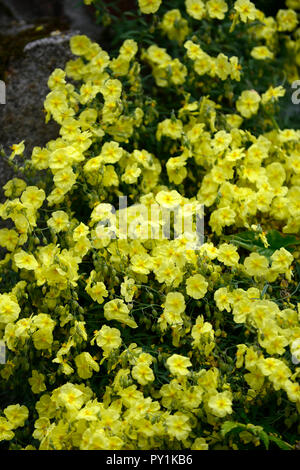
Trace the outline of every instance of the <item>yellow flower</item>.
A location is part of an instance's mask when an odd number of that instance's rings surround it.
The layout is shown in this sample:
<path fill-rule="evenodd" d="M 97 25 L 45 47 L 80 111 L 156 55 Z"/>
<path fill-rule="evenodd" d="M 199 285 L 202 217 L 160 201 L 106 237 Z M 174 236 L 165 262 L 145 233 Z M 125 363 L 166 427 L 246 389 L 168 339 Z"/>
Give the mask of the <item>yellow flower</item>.
<path fill-rule="evenodd" d="M 46 387 L 44 382 L 45 380 L 45 375 L 38 372 L 37 370 L 33 369 L 32 372 L 32 377 L 28 379 L 29 384 L 31 385 L 31 389 L 33 393 L 38 394 L 46 390 Z"/>
<path fill-rule="evenodd" d="M 248 118 L 257 113 L 259 107 L 259 103 L 261 99 L 258 93 L 254 90 L 244 90 L 238 99 L 236 103 L 236 107 L 243 117 Z"/>
<path fill-rule="evenodd" d="M 183 130 L 183 126 L 181 120 L 175 119 L 165 119 L 165 120 L 159 123 L 157 127 L 157 131 L 156 136 L 157 140 L 161 140 L 161 136 L 165 136 L 175 140 L 180 138 L 182 134 Z"/>
<path fill-rule="evenodd" d="M 139 384 L 144 386 L 145 385 L 154 381 L 155 379 L 152 369 L 146 364 L 141 364 L 138 364 L 132 368 L 132 376 Z"/>
<path fill-rule="evenodd" d="M 141 170 L 135 162 L 133 165 L 127 167 L 121 178 L 122 180 L 128 184 L 132 184 L 136 183 L 138 178 L 141 174 L 142 171 Z"/>
<path fill-rule="evenodd" d="M 87 379 L 93 376 L 93 371 L 99 372 L 99 366 L 97 363 L 88 352 L 83 352 L 75 357 L 75 363 L 77 367 L 77 372 L 80 378 Z"/>
<path fill-rule="evenodd" d="M 284 364 L 278 359 L 271 357 L 267 358 L 261 358 L 257 364 L 259 368 L 264 376 L 269 376 L 273 373 Z"/>
<path fill-rule="evenodd" d="M 136 54 L 138 50 L 138 46 L 137 42 L 131 39 L 126 39 L 128 40 L 125 40 L 120 48 L 120 55 L 129 60 L 132 60 L 133 58 Z"/>
<path fill-rule="evenodd" d="M 258 367 L 253 366 L 250 370 L 251 370 L 251 372 L 244 375 L 245 380 L 252 389 L 257 391 L 261 389 L 263 385 L 265 380 L 264 376 Z"/>
<path fill-rule="evenodd" d="M 223 263 L 227 266 L 236 266 L 238 263 L 239 259 L 239 255 L 237 252 L 237 247 L 231 244 L 228 244 L 224 243 L 219 246 L 219 249 L 217 259 Z"/>
<path fill-rule="evenodd" d="M 223 287 L 225 288 L 220 288 L 214 292 L 214 299 L 219 310 L 223 311 L 224 310 L 230 312 L 231 308 L 232 298 L 232 294 L 228 291 L 227 287 Z"/>
<path fill-rule="evenodd" d="M 104 163 L 115 163 L 120 160 L 123 154 L 123 149 L 121 148 L 117 142 L 112 141 L 110 142 L 106 142 L 103 146 L 100 155 Z"/>
<path fill-rule="evenodd" d="M 188 375 L 189 372 L 187 368 L 192 366 L 190 359 L 182 355 L 174 354 L 168 358 L 166 362 L 168 367 L 169 367 L 171 374 L 177 376 L 183 376 Z"/>
<path fill-rule="evenodd" d="M 251 301 L 245 298 L 235 303 L 234 302 L 233 311 L 233 317 L 235 322 L 238 323 L 245 323 L 248 317 L 252 312 L 253 308 Z"/>
<path fill-rule="evenodd" d="M 38 262 L 37 261 L 34 256 L 22 250 L 19 251 L 19 252 L 14 255 L 14 259 L 16 266 L 20 269 L 32 270 L 36 270 L 39 266 Z"/>
<path fill-rule="evenodd" d="M 297 14 L 296 12 L 291 9 L 288 9 L 284 10 L 280 9 L 277 14 L 276 18 L 278 25 L 278 30 L 281 31 L 291 31 L 295 29 L 298 23 Z"/>
<path fill-rule="evenodd" d="M 24 140 L 18 144 L 13 144 L 11 147 L 12 151 L 13 151 L 11 155 L 10 156 L 11 161 L 13 159 L 15 155 L 22 155 L 24 151 L 25 147 L 24 142 Z"/>
<path fill-rule="evenodd" d="M 4 193 L 6 197 L 16 197 L 20 196 L 22 192 L 26 189 L 26 182 L 23 180 L 19 178 L 14 178 L 10 180 L 3 186 Z"/>
<path fill-rule="evenodd" d="M 191 447 L 191 450 L 208 450 L 209 448 L 208 444 L 206 443 L 205 438 L 196 438 Z"/>
<path fill-rule="evenodd" d="M 217 393 L 209 398 L 208 403 L 208 407 L 211 413 L 216 416 L 221 418 L 227 415 L 232 413 L 232 402 L 231 393 L 227 391 L 224 392 L 218 393 Z"/>
<path fill-rule="evenodd" d="M 26 207 L 30 209 L 32 208 L 35 210 L 39 209 L 42 205 L 44 201 L 46 196 L 44 191 L 34 186 L 28 186 L 21 196 L 21 201 L 24 205 Z"/>
<path fill-rule="evenodd" d="M 48 80 L 48 87 L 52 90 L 62 85 L 66 84 L 65 78 L 66 74 L 67 73 L 63 70 L 58 68 L 53 71 Z"/>
<path fill-rule="evenodd" d="M 83 35 L 74 35 L 70 40 L 70 44 L 72 53 L 75 55 L 85 55 L 88 51 L 91 45 L 91 41 L 90 40 L 87 36 Z"/>
<path fill-rule="evenodd" d="M 281 86 L 275 87 L 274 89 L 271 85 L 266 92 L 262 94 L 262 104 L 265 104 L 269 102 L 270 101 L 278 101 L 278 98 L 284 96 L 286 92 L 286 90 Z"/>
<path fill-rule="evenodd" d="M 243 366 L 244 360 L 244 355 L 247 349 L 247 346 L 244 344 L 239 344 L 238 346 L 237 344 L 236 361 L 236 368 L 240 368 Z"/>
<path fill-rule="evenodd" d="M 191 335 L 194 340 L 194 344 L 198 343 L 199 342 L 202 335 L 206 335 L 204 336 L 213 341 L 214 337 L 214 332 L 212 326 L 209 322 L 204 322 L 204 318 L 201 314 L 196 318 L 196 322 L 192 329 Z"/>
<path fill-rule="evenodd" d="M 237 0 L 234 4 L 234 8 L 238 13 L 242 22 L 246 22 L 249 20 L 253 21 L 256 17 L 257 15 L 257 11 L 254 4 L 251 1 L 247 0 Z"/>
<path fill-rule="evenodd" d="M 282 273 L 289 269 L 290 266 L 294 259 L 292 254 L 284 248 L 283 247 L 278 250 L 275 251 L 271 257 L 272 263 L 272 269 L 274 270 Z"/>
<path fill-rule="evenodd" d="M 103 349 L 105 353 L 109 353 L 114 349 L 115 349 L 119 348 L 122 342 L 121 337 L 120 331 L 116 328 L 112 328 L 106 325 L 103 325 L 101 329 L 96 334 L 96 341 L 97 345 Z"/>
<path fill-rule="evenodd" d="M 66 231 L 68 228 L 70 223 L 69 220 L 68 214 L 67 214 L 63 211 L 57 211 L 52 213 L 52 217 L 48 219 L 47 223 L 48 227 L 52 228 L 56 233 L 58 233 L 62 231 Z"/>
<path fill-rule="evenodd" d="M 108 79 L 100 89 L 101 92 L 106 102 L 114 102 L 120 99 L 122 92 L 122 84 L 119 80 L 115 79 Z"/>
<path fill-rule="evenodd" d="M 14 432 L 12 431 L 13 427 L 13 424 L 9 422 L 6 418 L 2 417 L 0 417 L 0 441 L 5 440 L 9 440 L 13 439 L 14 435 Z"/>
<path fill-rule="evenodd" d="M 274 56 L 274 54 L 269 50 L 267 46 L 257 46 L 252 49 L 251 54 L 252 57 L 258 60 L 272 59 Z"/>
<path fill-rule="evenodd" d="M 58 389 L 56 389 L 56 395 L 55 400 L 59 406 L 64 407 L 71 410 L 76 410 L 80 409 L 83 404 L 85 400 L 85 396 L 83 392 L 78 388 L 80 387 L 70 383 L 66 383 Z"/>
<path fill-rule="evenodd" d="M 11 230 L 6 228 L 0 230 L 0 245 L 10 251 L 14 251 L 16 247 L 18 244 L 19 239 L 18 234 L 15 230 Z"/>
<path fill-rule="evenodd" d="M 186 8 L 188 14 L 195 19 L 200 20 L 202 19 L 205 13 L 205 4 L 200 0 L 185 0 L 185 4 Z"/>
<path fill-rule="evenodd" d="M 22 406 L 18 404 L 14 405 L 10 405 L 4 409 L 4 413 L 9 422 L 12 424 L 12 429 L 16 429 L 15 428 L 24 426 L 26 419 L 28 418 L 29 412 L 26 406 Z"/>
<path fill-rule="evenodd" d="M 215 66 L 215 72 L 217 76 L 223 80 L 226 80 L 228 76 L 232 73 L 232 67 L 229 61 L 227 55 L 226 57 L 223 53 L 219 53 L 217 57 L 214 62 Z M 224 131 L 219 131 L 222 132 Z"/>
<path fill-rule="evenodd" d="M 108 320 L 115 320 L 125 324 L 132 328 L 137 328 L 138 325 L 136 323 L 129 315 L 129 310 L 127 306 L 124 302 L 124 301 L 119 299 L 115 299 L 108 302 L 104 305 L 104 317 Z"/>
<path fill-rule="evenodd" d="M 228 10 L 228 8 L 227 3 L 223 0 L 209 0 L 206 4 L 206 6 L 208 13 L 211 18 L 216 18 L 220 20 L 224 19 L 225 15 L 225 14 Z"/>
<path fill-rule="evenodd" d="M 167 427 L 167 431 L 169 435 L 173 438 L 175 438 L 178 440 L 183 440 L 187 438 L 191 430 L 191 427 L 189 423 L 189 417 L 184 414 L 180 412 L 176 412 L 175 414 L 167 417 L 165 422 Z"/>
<path fill-rule="evenodd" d="M 175 292 L 171 292 L 167 294 L 165 302 L 165 312 L 174 312 L 180 314 L 184 312 L 185 308 L 185 302 L 184 297 L 181 293 Z"/>
<path fill-rule="evenodd" d="M 189 296 L 195 299 L 200 299 L 204 297 L 207 291 L 208 283 L 205 279 L 201 274 L 197 274 L 188 278 L 186 282 L 186 291 Z"/>
<path fill-rule="evenodd" d="M 108 296 L 108 292 L 103 282 L 98 282 L 92 287 L 87 287 L 86 290 L 91 297 L 94 301 L 95 302 L 99 302 L 97 303 L 102 304 L 104 300 L 105 299 L 103 298 Z"/>
<path fill-rule="evenodd" d="M 249 275 L 252 276 L 264 276 L 267 272 L 269 268 L 269 264 L 267 258 L 257 253 L 251 253 L 250 256 L 246 257 L 244 261 L 245 272 Z"/>
<path fill-rule="evenodd" d="M 150 14 L 157 13 L 155 12 L 159 9 L 162 0 L 138 0 L 139 7 L 142 13 L 146 14 Z"/>
<path fill-rule="evenodd" d="M 70 167 L 67 167 L 55 173 L 53 180 L 59 191 L 63 191 L 65 193 L 69 191 L 75 183 L 76 181 L 77 176 L 76 175 Z"/>
<path fill-rule="evenodd" d="M 149 274 L 151 269 L 151 259 L 149 255 L 141 254 L 135 254 L 131 259 L 131 268 L 133 272 L 141 274 Z"/>
<path fill-rule="evenodd" d="M 176 190 L 171 190 L 173 191 L 160 191 L 156 196 L 156 200 L 160 206 L 167 209 L 171 209 L 176 207 L 179 206 L 180 202 L 182 201 L 182 197 L 181 196 Z"/>
<path fill-rule="evenodd" d="M 44 328 L 42 329 L 37 331 L 33 333 L 32 337 L 34 345 L 37 350 L 50 349 L 53 342 L 52 328 Z"/>

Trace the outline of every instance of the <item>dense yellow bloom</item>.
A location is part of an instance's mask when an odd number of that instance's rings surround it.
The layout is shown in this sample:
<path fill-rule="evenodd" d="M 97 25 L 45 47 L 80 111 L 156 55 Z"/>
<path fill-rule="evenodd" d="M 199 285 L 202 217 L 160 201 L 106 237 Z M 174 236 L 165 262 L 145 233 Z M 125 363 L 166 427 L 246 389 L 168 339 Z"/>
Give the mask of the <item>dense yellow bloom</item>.
<path fill-rule="evenodd" d="M 298 79 L 299 51 L 298 19 L 294 0 L 288 0 L 287 9 L 279 11 L 275 19 L 267 16 L 248 0 L 238 0 L 230 4 L 225 0 L 190 0 L 160 8 L 161 0 L 139 0 L 140 13 L 152 14 L 146 36 L 141 35 L 141 41 L 123 38 L 120 49 L 109 54 L 85 36 L 77 35 L 71 38 L 71 51 L 80 57 L 53 71 L 48 82 L 50 90 L 44 105 L 46 123 L 52 118 L 60 126 L 59 135 L 41 147 L 34 147 L 30 158 L 21 165 L 22 178 L 14 178 L 3 187 L 7 200 L 0 205 L 0 218 L 10 225 L 0 231 L 0 245 L 7 251 L 0 261 L 0 360 L 1 394 L 11 391 L 19 402 L 2 409 L 0 437 L 8 448 L 74 450 L 104 450 L 186 448 L 198 450 L 239 447 L 240 442 L 248 448 L 268 442 L 269 429 L 251 422 L 271 407 L 278 407 L 278 420 L 274 424 L 278 439 L 290 440 L 300 396 L 298 381 L 300 304 L 297 299 L 300 216 L 300 153 L 299 130 L 277 126 L 277 114 L 288 85 L 271 85 L 275 63 L 280 63 L 279 82 L 284 75 L 290 83 Z M 11 159 L 25 152 L 24 141 L 12 146 Z M 234 38 L 241 42 L 242 57 L 237 57 L 229 44 Z M 226 431 L 236 424 L 245 430 L 228 436 Z M 264 248 L 256 252 L 251 233 Z M 254 414 L 259 405 L 262 413 Z"/>

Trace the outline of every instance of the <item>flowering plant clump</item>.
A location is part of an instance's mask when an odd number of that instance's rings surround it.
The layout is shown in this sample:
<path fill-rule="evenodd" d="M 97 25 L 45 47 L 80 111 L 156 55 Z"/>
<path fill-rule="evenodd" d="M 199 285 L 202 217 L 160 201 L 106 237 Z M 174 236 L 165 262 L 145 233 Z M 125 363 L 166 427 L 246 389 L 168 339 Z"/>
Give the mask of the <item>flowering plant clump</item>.
<path fill-rule="evenodd" d="M 295 0 L 274 17 L 267 17 L 248 0 L 191 0 L 170 2 L 158 0 L 139 0 L 135 11 L 125 14 L 122 28 L 102 2 L 94 1 L 104 19 L 115 27 L 115 44 L 109 52 L 83 35 L 73 36 L 69 44 L 77 59 L 67 62 L 65 70 L 55 69 L 48 80 L 50 91 L 44 103 L 46 120 L 54 119 L 60 126 L 60 136 L 42 148 L 34 147 L 31 158 L 18 166 L 24 177 L 15 177 L 4 186 L 6 200 L 0 207 L 0 217 L 11 222 L 11 228 L 0 229 L 0 244 L 7 252 L 0 262 L 0 338 L 6 347 L 6 360 L 0 365 L 2 406 L 0 418 L 0 439 L 4 448 L 53 450 L 214 449 L 296 448 L 300 405 L 300 305 L 299 301 L 300 157 L 299 130 L 284 126 L 279 105 L 299 70 L 300 32 Z M 22 157 L 27 142 L 14 145 L 9 160 Z M 204 215 L 204 230 L 200 244 L 195 213 Z M 182 232 L 182 219 L 187 214 L 191 223 Z"/>

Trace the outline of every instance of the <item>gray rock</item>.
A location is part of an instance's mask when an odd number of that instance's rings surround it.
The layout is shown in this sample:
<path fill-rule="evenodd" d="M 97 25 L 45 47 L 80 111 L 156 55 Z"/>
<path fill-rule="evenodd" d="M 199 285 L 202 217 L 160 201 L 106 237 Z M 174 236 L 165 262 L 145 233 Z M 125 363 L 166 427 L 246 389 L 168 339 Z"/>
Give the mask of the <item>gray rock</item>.
<path fill-rule="evenodd" d="M 34 146 L 43 146 L 50 140 L 58 136 L 59 126 L 51 120 L 46 126 L 43 108 L 43 103 L 49 91 L 47 84 L 49 76 L 55 68 L 64 68 L 67 61 L 74 57 L 71 52 L 69 46 L 70 37 L 79 32 L 75 31 L 67 34 L 59 34 L 27 44 L 22 57 L 12 61 L 9 68 L 6 86 L 6 105 L 0 105 L 0 144 L 8 155 L 11 151 L 10 146 L 25 139 L 26 148 L 25 156 L 29 156 Z M 0 187 L 12 176 L 12 171 L 4 161 L 0 159 Z"/>
<path fill-rule="evenodd" d="M 34 19 L 38 19 L 42 17 L 57 17 L 61 15 L 63 10 L 63 0 L 1 0 L 1 2 L 5 8 L 16 20 L 28 22 Z"/>
<path fill-rule="evenodd" d="M 65 17 L 69 20 L 71 29 L 79 30 L 82 34 L 86 35 L 91 39 L 100 43 L 102 40 L 101 26 L 95 23 L 95 16 L 93 11 L 83 4 L 82 0 L 63 0 L 63 9 Z"/>

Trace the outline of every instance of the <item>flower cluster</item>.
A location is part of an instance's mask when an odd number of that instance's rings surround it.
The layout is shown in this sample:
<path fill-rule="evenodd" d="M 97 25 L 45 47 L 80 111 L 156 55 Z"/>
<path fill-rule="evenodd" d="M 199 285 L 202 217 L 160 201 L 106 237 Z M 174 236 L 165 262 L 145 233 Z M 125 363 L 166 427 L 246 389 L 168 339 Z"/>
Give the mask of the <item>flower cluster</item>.
<path fill-rule="evenodd" d="M 267 17 L 248 0 L 190 0 L 174 2 L 174 9 L 168 9 L 162 0 L 138 0 L 140 14 L 136 16 L 145 30 L 140 42 L 130 35 L 121 41 L 117 51 L 108 52 L 84 35 L 72 36 L 69 47 L 76 58 L 51 74 L 45 105 L 46 122 L 53 118 L 60 126 L 59 137 L 33 149 L 31 156 L 20 168 L 25 178 L 15 177 L 4 186 L 6 201 L 0 205 L 0 216 L 12 225 L 0 230 L 0 245 L 7 252 L 0 262 L 0 338 L 6 343 L 7 363 L 0 364 L 2 407 L 0 419 L 0 440 L 7 442 L 10 449 L 126 449 L 250 449 L 260 444 L 293 448 L 296 442 L 300 395 L 298 358 L 300 304 L 297 295 L 299 284 L 300 176 L 300 131 L 277 124 L 280 99 L 287 93 L 278 74 L 285 73 L 290 82 L 298 75 L 299 54 L 289 59 L 300 47 L 297 14 L 292 1 L 273 18 Z M 196 213 L 204 211 L 204 242 L 194 248 L 198 237 Z M 23 154 L 27 146 L 22 142 L 13 146 L 10 161 Z M 181 228 L 185 215 L 190 215 L 188 227 Z M 115 209 L 125 197 L 129 204 Z M 271 73 L 280 63 L 281 67 L 277 75 Z M 238 37 L 242 53 L 235 46 Z M 285 46 L 290 55 L 281 54 Z"/>

